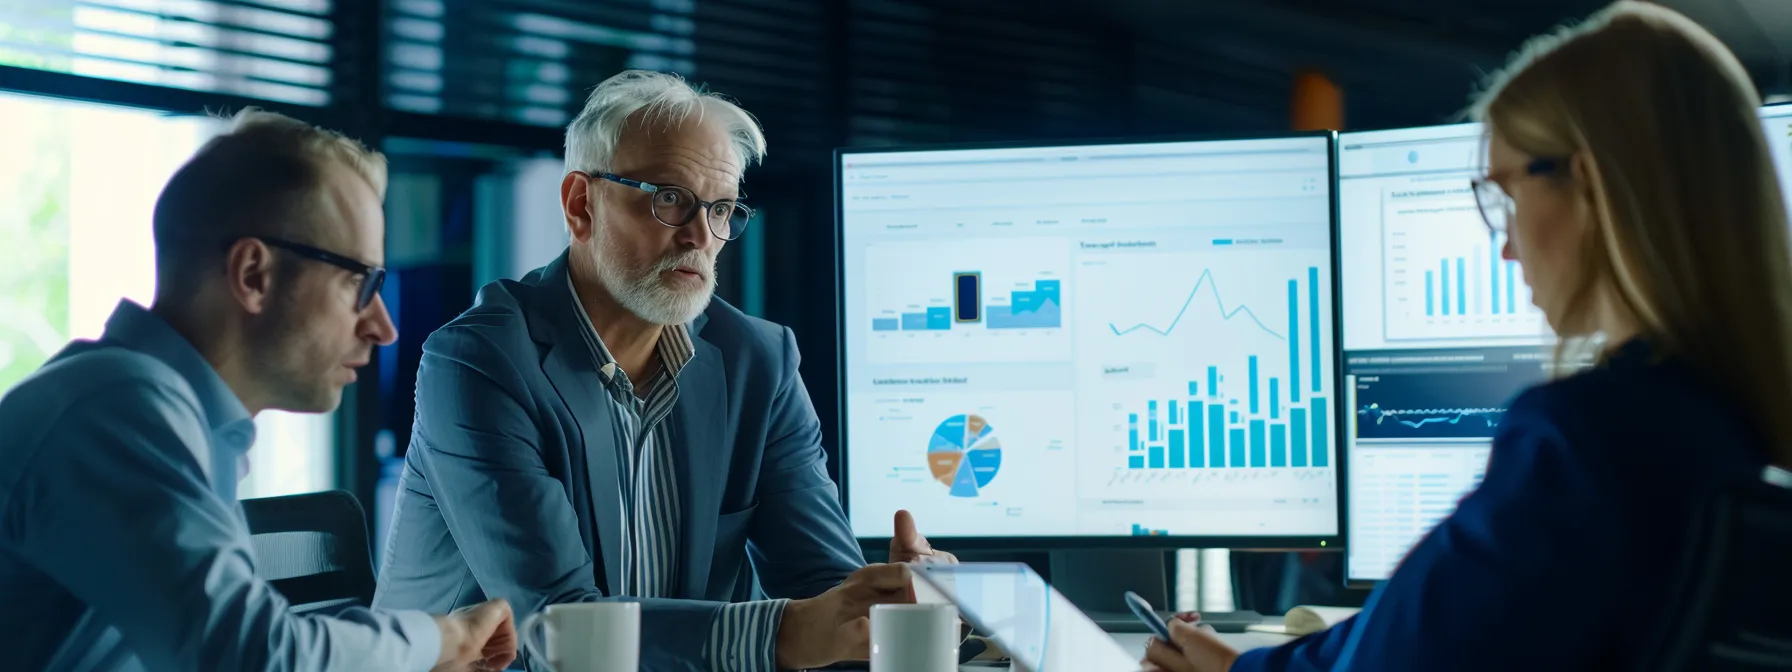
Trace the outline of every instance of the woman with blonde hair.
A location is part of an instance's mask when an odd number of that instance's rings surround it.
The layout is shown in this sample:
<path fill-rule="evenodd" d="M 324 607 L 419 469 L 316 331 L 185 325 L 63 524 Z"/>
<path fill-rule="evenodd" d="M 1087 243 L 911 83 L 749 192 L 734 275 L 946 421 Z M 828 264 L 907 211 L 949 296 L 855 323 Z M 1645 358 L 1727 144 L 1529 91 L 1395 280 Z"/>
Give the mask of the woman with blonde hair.
<path fill-rule="evenodd" d="M 1792 261 L 1786 212 L 1756 110 L 1760 102 L 1742 66 L 1712 35 L 1676 12 L 1638 2 L 1619 2 L 1576 26 L 1532 40 L 1491 84 L 1472 112 L 1489 130 L 1487 174 L 1473 186 L 1489 228 L 1508 235 L 1503 255 L 1520 263 L 1535 302 L 1567 346 L 1587 345 L 1593 366 L 1527 391 L 1511 403 L 1496 437 L 1483 484 L 1413 549 L 1358 617 L 1276 648 L 1239 653 L 1184 618 L 1173 624 L 1174 645 L 1154 640 L 1147 649 L 1147 668 L 1184 672 L 1279 670 L 1511 670 L 1632 668 L 1641 654 L 1635 625 L 1672 617 L 1668 592 L 1694 517 L 1721 491 L 1792 466 Z M 1577 627 L 1537 622 L 1534 615 L 1563 602 L 1574 605 Z"/>

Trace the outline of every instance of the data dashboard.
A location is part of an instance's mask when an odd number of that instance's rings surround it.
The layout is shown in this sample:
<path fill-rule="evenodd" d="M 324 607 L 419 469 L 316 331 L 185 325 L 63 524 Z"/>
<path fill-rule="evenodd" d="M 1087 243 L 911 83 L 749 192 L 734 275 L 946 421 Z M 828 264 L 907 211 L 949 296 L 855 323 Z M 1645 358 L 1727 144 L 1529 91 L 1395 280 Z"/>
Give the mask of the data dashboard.
<path fill-rule="evenodd" d="M 1449 513 L 1482 479 L 1492 442 L 1509 400 L 1523 389 L 1545 379 L 1553 354 L 1553 337 L 1540 311 L 1533 306 L 1520 266 L 1501 255 L 1505 241 L 1485 226 L 1469 182 L 1480 175 L 1486 142 L 1478 123 L 1431 127 L 1341 134 L 1339 144 L 1339 173 L 1341 298 L 1347 420 L 1343 431 L 1348 483 L 1346 579 L 1360 583 L 1386 579 L 1413 545 Z"/>
<path fill-rule="evenodd" d="M 1331 140 L 1317 134 L 1273 139 L 882 152 L 843 152 L 838 158 L 847 499 L 852 526 L 861 537 L 889 536 L 893 511 L 911 510 L 932 537 L 1179 536 L 1333 537 L 1339 533 L 1336 465 L 1338 397 L 1333 301 Z"/>

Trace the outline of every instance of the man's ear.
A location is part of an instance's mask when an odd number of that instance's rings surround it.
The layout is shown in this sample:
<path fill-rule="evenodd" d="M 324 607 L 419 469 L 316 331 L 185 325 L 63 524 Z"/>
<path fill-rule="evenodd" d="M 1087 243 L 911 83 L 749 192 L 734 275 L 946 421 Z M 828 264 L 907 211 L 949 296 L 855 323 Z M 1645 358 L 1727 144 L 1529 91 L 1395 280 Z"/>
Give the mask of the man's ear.
<path fill-rule="evenodd" d="M 594 193 L 591 178 L 583 172 L 573 171 L 564 175 L 561 187 L 561 196 L 566 225 L 571 239 L 578 242 L 586 242 L 591 238 L 596 224 L 592 214 L 597 209 L 593 200 L 601 198 L 601 192 Z"/>
<path fill-rule="evenodd" d="M 274 288 L 277 262 L 271 248 L 261 241 L 253 238 L 242 238 L 227 248 L 225 260 L 225 277 L 227 289 L 232 297 L 246 311 L 253 314 L 260 314 L 269 309 Z"/>

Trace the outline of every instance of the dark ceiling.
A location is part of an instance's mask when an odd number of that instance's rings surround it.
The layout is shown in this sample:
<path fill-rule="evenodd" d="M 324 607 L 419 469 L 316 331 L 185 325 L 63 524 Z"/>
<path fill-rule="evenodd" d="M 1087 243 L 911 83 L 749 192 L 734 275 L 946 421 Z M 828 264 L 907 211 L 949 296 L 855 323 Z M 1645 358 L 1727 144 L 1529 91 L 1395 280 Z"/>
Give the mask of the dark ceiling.
<path fill-rule="evenodd" d="M 1482 75 L 1497 68 L 1528 37 L 1590 13 L 1607 4 L 1604 0 L 1111 0 L 1093 3 L 1069 0 L 1041 0 L 1029 10 L 1035 19 L 1081 21 L 1135 36 L 1141 59 L 1156 61 L 1154 85 L 1176 91 L 1183 102 L 1201 105 L 1215 114 L 1255 114 L 1274 106 L 1286 106 L 1294 72 L 1317 68 L 1338 83 L 1346 93 L 1346 124 L 1356 128 L 1445 122 L 1466 105 Z M 1732 47 L 1753 72 L 1764 93 L 1788 93 L 1792 56 L 1792 0 L 1661 0 L 1704 24 Z M 941 10 L 964 3 L 936 2 Z"/>

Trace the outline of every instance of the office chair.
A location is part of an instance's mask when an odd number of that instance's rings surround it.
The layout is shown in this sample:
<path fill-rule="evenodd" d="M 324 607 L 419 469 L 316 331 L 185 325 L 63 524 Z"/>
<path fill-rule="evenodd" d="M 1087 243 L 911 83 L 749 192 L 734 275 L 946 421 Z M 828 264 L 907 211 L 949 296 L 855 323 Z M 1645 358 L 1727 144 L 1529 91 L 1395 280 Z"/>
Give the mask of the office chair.
<path fill-rule="evenodd" d="M 1683 549 L 1662 549 L 1666 552 L 1683 552 L 1680 573 L 1671 585 L 1668 616 L 1654 628 L 1654 637 L 1637 640 L 1654 649 L 1641 657 L 1641 670 L 1649 672 L 1792 670 L 1792 584 L 1792 473 L 1768 466 L 1762 479 L 1748 482 L 1718 495 L 1696 520 L 1691 543 Z"/>
<path fill-rule="evenodd" d="M 254 545 L 257 574 L 272 584 L 299 612 L 329 610 L 345 606 L 370 606 L 376 587 L 363 509 L 351 492 L 336 490 L 309 494 L 241 500 Z"/>

